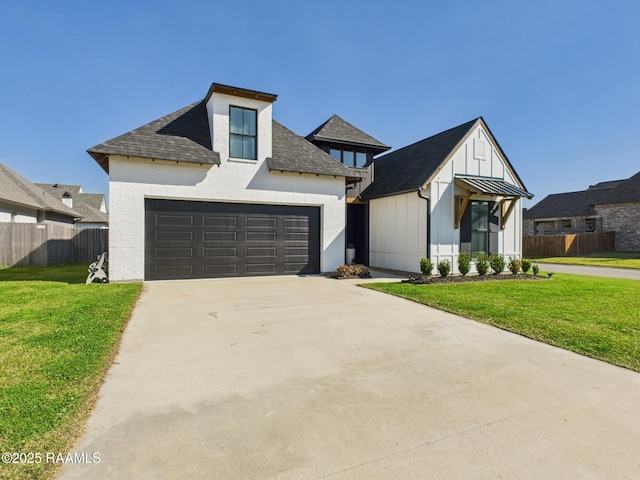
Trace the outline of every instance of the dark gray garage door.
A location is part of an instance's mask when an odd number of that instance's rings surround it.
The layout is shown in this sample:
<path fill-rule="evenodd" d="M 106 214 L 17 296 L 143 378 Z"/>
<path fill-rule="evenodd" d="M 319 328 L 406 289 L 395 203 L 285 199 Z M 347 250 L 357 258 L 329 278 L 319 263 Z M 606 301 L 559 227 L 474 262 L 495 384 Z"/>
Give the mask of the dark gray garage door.
<path fill-rule="evenodd" d="M 145 244 L 145 279 L 150 280 L 311 273 L 320 273 L 320 210 L 316 207 L 281 206 L 146 199 Z"/>

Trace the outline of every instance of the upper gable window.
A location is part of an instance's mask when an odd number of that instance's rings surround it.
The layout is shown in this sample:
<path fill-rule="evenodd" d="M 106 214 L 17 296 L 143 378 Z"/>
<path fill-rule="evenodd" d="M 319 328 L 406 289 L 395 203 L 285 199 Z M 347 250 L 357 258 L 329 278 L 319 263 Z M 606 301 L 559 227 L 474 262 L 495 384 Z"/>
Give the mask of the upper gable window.
<path fill-rule="evenodd" d="M 357 167 L 362 168 L 365 166 L 367 159 L 366 153 L 362 151 L 353 150 L 349 149 L 342 149 L 331 147 L 329 150 L 330 155 L 337 160 L 341 162 L 346 166 L 351 167 Z"/>
<path fill-rule="evenodd" d="M 237 158 L 255 160 L 257 159 L 257 111 L 252 109 L 230 106 L 230 157 Z"/>

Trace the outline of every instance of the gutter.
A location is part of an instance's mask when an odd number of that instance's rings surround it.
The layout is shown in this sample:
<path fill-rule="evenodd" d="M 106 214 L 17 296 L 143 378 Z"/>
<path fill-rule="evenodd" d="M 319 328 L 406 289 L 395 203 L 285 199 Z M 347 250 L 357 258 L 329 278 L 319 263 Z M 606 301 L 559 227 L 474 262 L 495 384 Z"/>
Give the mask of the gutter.
<path fill-rule="evenodd" d="M 431 239 L 430 226 L 431 222 L 430 203 L 430 198 L 423 195 L 422 188 L 418 187 L 417 192 L 419 197 L 427 201 L 427 232 L 426 238 L 427 244 L 426 251 L 427 259 L 431 260 Z"/>

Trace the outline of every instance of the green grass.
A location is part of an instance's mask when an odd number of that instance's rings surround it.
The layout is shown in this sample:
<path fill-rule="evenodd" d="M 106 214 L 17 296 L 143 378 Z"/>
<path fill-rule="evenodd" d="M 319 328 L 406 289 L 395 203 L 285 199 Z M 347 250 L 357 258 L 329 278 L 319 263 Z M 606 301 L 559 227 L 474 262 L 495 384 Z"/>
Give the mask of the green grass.
<path fill-rule="evenodd" d="M 536 281 L 506 280 L 487 282 L 448 284 L 418 285 L 394 283 L 370 283 L 361 286 L 399 296 L 486 323 L 553 345 L 640 372 L 640 281 L 564 274 L 555 274 L 552 279 Z"/>
<path fill-rule="evenodd" d="M 534 257 L 531 259 L 541 263 L 598 266 L 624 268 L 635 268 L 640 269 L 640 252 L 610 252 L 606 253 L 602 253 L 586 255 L 581 257 Z"/>
<path fill-rule="evenodd" d="M 82 428 L 95 401 L 99 387 L 117 349 L 122 332 L 141 289 L 141 283 L 83 285 L 87 274 L 87 264 L 49 267 L 17 267 L 0 269 L 0 452 L 41 452 L 43 463 L 30 465 L 0 464 L 0 479 L 52 478 L 57 468 L 56 464 L 46 464 L 43 459 L 46 452 L 69 452 Z"/>

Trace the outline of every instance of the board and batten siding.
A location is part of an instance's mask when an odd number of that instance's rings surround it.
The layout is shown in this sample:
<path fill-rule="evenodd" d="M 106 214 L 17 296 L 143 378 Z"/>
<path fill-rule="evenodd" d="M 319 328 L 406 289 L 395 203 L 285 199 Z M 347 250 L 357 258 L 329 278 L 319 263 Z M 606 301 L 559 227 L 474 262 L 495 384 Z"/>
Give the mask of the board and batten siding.
<path fill-rule="evenodd" d="M 459 147 L 436 174 L 422 194 L 430 198 L 431 218 L 430 250 L 432 262 L 436 265 L 441 260 L 449 260 L 453 273 L 458 273 L 457 262 L 460 249 L 460 229 L 454 229 L 455 196 L 463 194 L 465 190 L 455 185 L 455 174 L 499 178 L 513 185 L 519 185 L 514 175 L 480 124 Z M 419 261 L 427 255 L 427 202 L 419 197 L 417 191 L 370 201 L 371 221 L 370 229 L 371 243 L 371 266 L 414 272 L 419 272 Z M 522 223 L 521 200 L 518 199 L 505 227 L 498 232 L 498 252 L 507 258 L 511 256 L 521 257 L 522 243 Z M 492 200 L 492 197 L 477 197 L 482 200 Z M 404 231 L 407 240 L 401 240 Z"/>
<path fill-rule="evenodd" d="M 419 197 L 417 191 L 414 192 L 371 200 L 370 205 L 370 265 L 379 267 L 412 272 L 418 272 L 420 259 L 426 257 L 427 233 L 427 201 Z"/>

